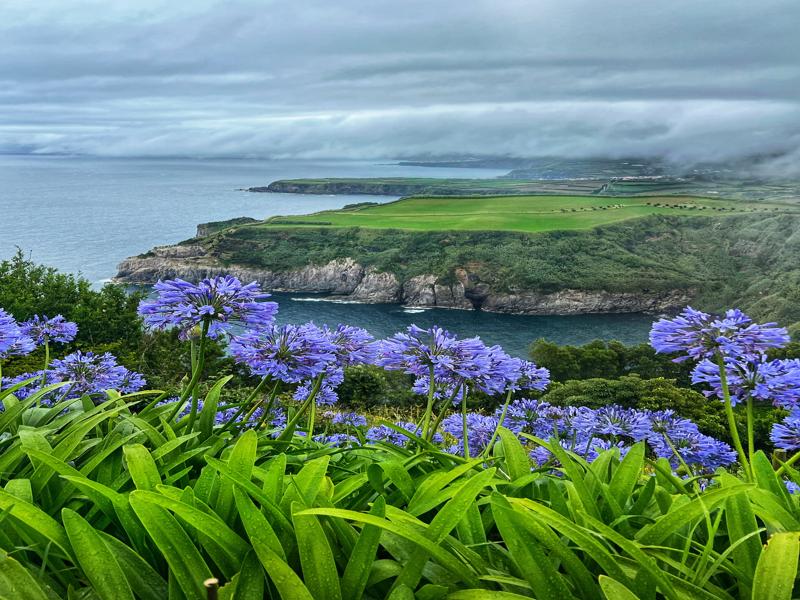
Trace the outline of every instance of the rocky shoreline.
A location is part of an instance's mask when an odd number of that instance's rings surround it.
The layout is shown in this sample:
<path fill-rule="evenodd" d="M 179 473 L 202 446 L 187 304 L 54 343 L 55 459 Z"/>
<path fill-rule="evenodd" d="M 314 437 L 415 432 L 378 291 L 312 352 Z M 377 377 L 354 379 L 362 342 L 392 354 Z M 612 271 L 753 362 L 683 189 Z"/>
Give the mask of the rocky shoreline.
<path fill-rule="evenodd" d="M 228 273 L 247 281 L 258 281 L 265 289 L 284 292 L 329 294 L 334 299 L 366 303 L 388 303 L 423 308 L 440 307 L 528 315 L 568 315 L 598 313 L 659 313 L 673 310 L 688 304 L 692 295 L 688 289 L 649 293 L 615 292 L 600 290 L 563 289 L 550 292 L 531 290 L 497 291 L 464 269 L 456 269 L 452 282 L 444 282 L 432 274 L 420 275 L 401 281 L 395 274 L 367 268 L 350 258 L 334 260 L 322 265 L 308 265 L 297 270 L 275 271 L 223 264 L 198 244 L 156 247 L 145 255 L 125 259 L 119 266 L 115 282 L 123 284 L 152 284 L 160 279 L 177 278 L 192 280 Z"/>

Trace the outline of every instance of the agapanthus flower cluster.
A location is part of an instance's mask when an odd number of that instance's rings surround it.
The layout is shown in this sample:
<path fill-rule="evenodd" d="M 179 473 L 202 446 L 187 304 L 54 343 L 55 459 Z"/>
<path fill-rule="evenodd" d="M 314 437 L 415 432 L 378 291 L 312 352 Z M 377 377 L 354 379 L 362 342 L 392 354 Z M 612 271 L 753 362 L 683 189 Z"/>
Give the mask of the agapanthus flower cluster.
<path fill-rule="evenodd" d="M 335 425 L 339 425 L 347 427 L 365 427 L 367 424 L 367 420 L 364 416 L 354 412 L 332 412 L 325 415 L 331 419 L 331 423 Z"/>
<path fill-rule="evenodd" d="M 466 364 L 455 365 L 455 352 L 459 345 L 457 338 L 441 328 L 433 327 L 425 330 L 411 324 L 405 332 L 400 332 L 378 343 L 378 350 L 376 364 L 390 370 L 398 370 L 419 377 L 429 377 L 431 366 L 434 370 L 434 378 L 446 378 L 452 374 L 454 367 L 467 371 L 478 366 Z M 482 357 L 476 357 L 477 361 Z"/>
<path fill-rule="evenodd" d="M 374 361 L 378 349 L 374 343 L 374 337 L 364 329 L 343 324 L 339 324 L 334 330 L 325 325 L 320 328 L 333 345 L 335 357 L 339 367 L 353 366 L 359 364 L 370 364 Z"/>
<path fill-rule="evenodd" d="M 258 407 L 247 419 L 246 425 L 250 426 L 254 426 L 261 422 L 265 423 L 270 427 L 282 429 L 286 423 L 286 418 L 285 411 L 279 407 L 275 407 L 271 409 L 269 417 L 264 418 L 264 407 Z M 214 418 L 214 425 L 224 425 L 229 423 L 233 419 L 239 417 L 235 423 L 240 426 L 246 424 L 241 421 L 245 416 L 237 405 L 219 405 Z M 190 401 L 185 401 L 181 410 L 176 416 L 176 420 L 179 421 L 190 414 L 191 408 Z M 161 400 L 156 406 L 173 405 L 180 400 L 177 396 Z M 198 402 L 198 414 L 201 414 L 204 409 L 204 402 L 201 398 Z"/>
<path fill-rule="evenodd" d="M 732 404 L 735 405 L 749 398 L 761 401 L 770 401 L 776 406 L 787 410 L 797 406 L 800 399 L 800 359 L 782 359 L 768 360 L 764 354 L 746 359 L 726 358 L 724 362 L 726 367 L 726 375 Z M 723 395 L 719 365 L 708 359 L 702 359 L 692 372 L 692 383 L 708 385 L 711 389 L 703 392 L 707 396 L 715 396 L 722 399 Z"/>
<path fill-rule="evenodd" d="M 529 362 L 509 356 L 500 346 L 487 346 L 477 337 L 460 340 L 445 330 L 435 327 L 425 330 L 412 325 L 407 330 L 379 343 L 379 350 L 376 364 L 390 370 L 401 370 L 416 377 L 413 389 L 418 394 L 428 394 L 432 391 L 435 397 L 452 397 L 457 404 L 469 390 L 476 390 L 491 395 L 503 393 L 509 390 L 529 389 L 544 390 L 549 382 L 549 372 Z"/>
<path fill-rule="evenodd" d="M 558 407 L 537 400 L 521 399 L 510 403 L 502 425 L 519 435 L 524 444 L 531 441 L 525 434 L 548 441 L 555 439 L 565 449 L 583 457 L 591 463 L 601 451 L 617 447 L 623 457 L 632 443 L 645 441 L 655 456 L 667 458 L 676 469 L 682 461 L 704 472 L 709 472 L 733 462 L 737 456 L 728 445 L 702 433 L 692 421 L 679 417 L 672 411 L 643 411 L 611 405 L 594 410 L 586 407 Z M 553 460 L 551 453 L 541 445 L 531 449 L 531 457 L 541 465 Z M 460 428 L 454 424 L 453 434 L 460 433 Z M 499 418 L 501 410 L 497 409 L 494 418 Z M 470 425 L 468 439 L 473 433 Z M 479 423 L 477 419 L 469 423 Z"/>
<path fill-rule="evenodd" d="M 358 438 L 352 435 L 343 433 L 334 433 L 332 434 L 319 434 L 313 437 L 314 441 L 338 448 L 347 447 L 359 446 L 360 442 Z"/>
<path fill-rule="evenodd" d="M 18 356 L 25 355 L 31 352 L 36 348 L 33 339 L 23 331 L 14 318 L 0 307 L 0 360 L 12 356 Z"/>
<path fill-rule="evenodd" d="M 381 424 L 368 429 L 365 436 L 368 441 L 373 442 L 386 442 L 400 447 L 404 447 L 408 444 L 409 440 L 408 436 L 386 425 Z M 416 423 L 399 421 L 394 425 L 417 436 L 421 435 L 421 429 Z M 432 440 L 435 443 L 442 443 L 443 439 L 440 434 L 436 434 Z"/>
<path fill-rule="evenodd" d="M 795 451 L 800 450 L 800 407 L 795 407 L 790 412 L 788 416 L 780 423 L 774 424 L 771 431 L 770 438 L 775 447 L 789 451 Z"/>
<path fill-rule="evenodd" d="M 466 417 L 467 423 L 467 445 L 471 458 L 479 455 L 489 444 L 498 426 L 497 418 L 476 413 L 467 413 Z M 459 414 L 454 414 L 442 419 L 442 432 L 455 439 L 456 443 L 444 449 L 449 453 L 464 456 L 464 439 L 463 416 Z"/>
<path fill-rule="evenodd" d="M 116 358 L 109 353 L 99 354 L 78 351 L 52 362 L 49 369 L 21 375 L 3 384 L 4 389 L 30 378 L 30 383 L 14 393 L 19 398 L 28 397 L 46 385 L 65 383 L 66 385 L 45 395 L 43 403 L 52 403 L 56 401 L 103 394 L 108 390 L 115 390 L 124 393 L 131 393 L 140 390 L 146 383 L 142 376 L 117 363 Z"/>
<path fill-rule="evenodd" d="M 159 294 L 156 298 L 142 301 L 139 307 L 139 313 L 148 327 L 156 329 L 178 328 L 181 339 L 188 339 L 196 328 L 205 322 L 209 324 L 208 336 L 215 338 L 235 324 L 253 329 L 271 326 L 279 306 L 273 302 L 264 302 L 270 295 L 262 291 L 256 282 L 244 285 L 236 278 L 229 275 L 205 279 L 195 285 L 180 279 L 160 281 L 153 288 Z"/>
<path fill-rule="evenodd" d="M 70 395 L 79 396 L 97 394 L 113 389 L 123 393 L 131 393 L 143 388 L 146 382 L 142 376 L 117 363 L 116 358 L 109 353 L 99 354 L 78 351 L 60 359 L 52 361 L 50 369 L 55 380 L 70 382 Z"/>
<path fill-rule="evenodd" d="M 46 315 L 40 316 L 35 314 L 32 318 L 26 321 L 21 324 L 21 329 L 23 333 L 33 339 L 37 345 L 42 345 L 48 342 L 67 343 L 71 342 L 77 334 L 78 328 L 74 322 L 67 321 L 62 315 L 57 315 L 49 319 Z"/>
<path fill-rule="evenodd" d="M 790 340 L 786 328 L 777 327 L 775 323 L 757 324 L 749 317 L 737 309 L 728 310 L 723 317 L 718 318 L 687 306 L 678 316 L 672 319 L 661 319 L 654 323 L 650 333 L 650 343 L 658 353 L 676 353 L 680 355 L 675 361 L 690 359 L 698 361 L 707 358 L 714 358 L 719 354 L 740 359 L 755 357 L 773 348 L 782 348 Z"/>
<path fill-rule="evenodd" d="M 268 377 L 288 383 L 297 383 L 315 378 L 324 372 L 335 361 L 337 349 L 322 329 L 310 323 L 302 325 L 287 324 L 279 326 L 275 325 L 257 330 L 249 330 L 232 338 L 229 349 L 236 362 L 246 365 L 254 375 Z"/>

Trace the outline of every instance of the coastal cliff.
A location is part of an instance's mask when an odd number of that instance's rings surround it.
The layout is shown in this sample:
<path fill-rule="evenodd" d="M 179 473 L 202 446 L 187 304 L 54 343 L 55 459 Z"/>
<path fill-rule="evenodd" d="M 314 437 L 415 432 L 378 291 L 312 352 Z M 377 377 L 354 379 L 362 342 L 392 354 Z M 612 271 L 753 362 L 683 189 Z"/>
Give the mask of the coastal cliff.
<path fill-rule="evenodd" d="M 327 294 L 337 299 L 370 303 L 397 303 L 412 307 L 433 307 L 535 315 L 565 315 L 591 313 L 664 312 L 684 306 L 691 298 L 690 292 L 683 290 L 660 291 L 647 294 L 598 290 L 565 289 L 553 292 L 522 290 L 511 292 L 495 290 L 475 274 L 462 268 L 455 271 L 454 281 L 446 282 L 432 274 L 417 275 L 402 281 L 393 273 L 380 272 L 373 267 L 365 267 L 351 258 L 336 259 L 321 265 L 310 265 L 287 271 L 279 271 L 235 265 L 224 265 L 201 245 L 158 246 L 143 256 L 128 258 L 120 264 L 115 282 L 130 284 L 152 284 L 160 279 L 177 278 L 192 280 L 228 273 L 247 281 L 257 281 L 267 290 Z"/>

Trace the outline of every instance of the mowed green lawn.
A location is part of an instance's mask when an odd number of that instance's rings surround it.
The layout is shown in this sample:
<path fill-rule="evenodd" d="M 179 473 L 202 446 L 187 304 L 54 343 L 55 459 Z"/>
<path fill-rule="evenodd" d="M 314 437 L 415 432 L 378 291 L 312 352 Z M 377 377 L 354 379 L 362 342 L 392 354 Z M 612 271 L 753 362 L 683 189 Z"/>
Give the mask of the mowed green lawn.
<path fill-rule="evenodd" d="M 301 216 L 273 217 L 265 226 L 315 226 L 385 228 L 420 230 L 504 230 L 532 232 L 553 230 L 582 229 L 652 214 L 669 214 L 690 216 L 731 214 L 747 212 L 771 212 L 793 210 L 789 205 L 671 196 L 655 197 L 541 196 L 496 196 L 492 197 L 454 197 L 410 198 L 376 206 L 322 212 Z"/>

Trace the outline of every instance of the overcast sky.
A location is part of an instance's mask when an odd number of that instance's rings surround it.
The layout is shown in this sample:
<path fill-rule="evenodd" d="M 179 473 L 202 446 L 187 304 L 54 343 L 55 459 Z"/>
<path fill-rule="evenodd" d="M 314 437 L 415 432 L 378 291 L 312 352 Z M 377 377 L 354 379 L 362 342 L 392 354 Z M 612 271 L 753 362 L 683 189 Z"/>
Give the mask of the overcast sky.
<path fill-rule="evenodd" d="M 282 0 L 278 1 L 140 0 L 127 1 L 0 0 L 0 152 L 69 152 L 119 156 L 166 155 L 378 158 L 421 155 L 482 154 L 593 156 L 658 156 L 681 160 L 729 159 L 756 153 L 788 152 L 777 167 L 800 164 L 800 0 L 673 0 L 656 2 L 619 0 Z"/>

